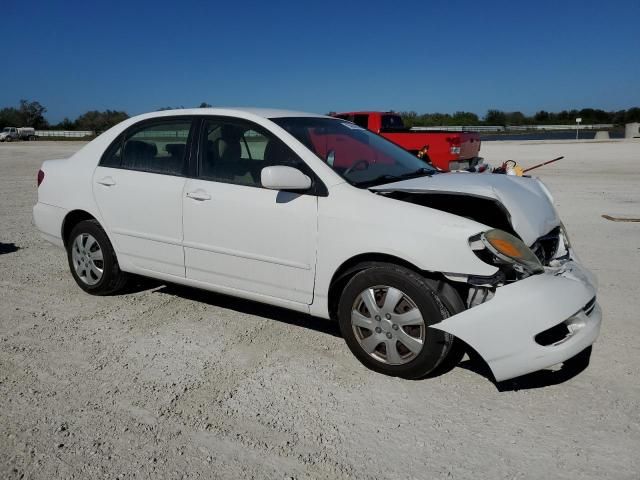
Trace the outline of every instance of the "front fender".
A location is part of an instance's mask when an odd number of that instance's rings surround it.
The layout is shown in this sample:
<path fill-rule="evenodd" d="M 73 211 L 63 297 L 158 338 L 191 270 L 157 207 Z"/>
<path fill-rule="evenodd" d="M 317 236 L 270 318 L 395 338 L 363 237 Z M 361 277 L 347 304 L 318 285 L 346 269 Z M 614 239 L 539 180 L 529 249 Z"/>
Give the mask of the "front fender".
<path fill-rule="evenodd" d="M 332 188 L 328 197 L 318 198 L 318 247 L 316 281 L 312 314 L 328 318 L 327 298 L 331 280 L 341 265 L 352 258 L 368 253 L 388 255 L 399 258 L 425 271 L 484 276 L 492 276 L 498 269 L 481 261 L 471 250 L 468 243 L 469 237 L 490 228 L 482 224 L 454 215 L 389 198 L 344 184 Z"/>

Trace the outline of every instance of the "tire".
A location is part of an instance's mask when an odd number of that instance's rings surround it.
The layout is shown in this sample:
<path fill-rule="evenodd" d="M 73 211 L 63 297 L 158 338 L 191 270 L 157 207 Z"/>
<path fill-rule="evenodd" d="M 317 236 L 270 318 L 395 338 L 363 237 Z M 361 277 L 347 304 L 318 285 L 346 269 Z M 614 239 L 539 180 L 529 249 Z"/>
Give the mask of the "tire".
<path fill-rule="evenodd" d="M 11 142 L 12 140 L 12 138 L 10 137 L 8 137 L 4 140 L 7 142 Z"/>
<path fill-rule="evenodd" d="M 31 136 L 27 139 L 31 141 L 36 141 L 37 139 L 38 138 L 34 135 Z"/>
<path fill-rule="evenodd" d="M 112 245 L 103 229 L 96 220 L 87 220 L 78 223 L 72 230 L 67 241 L 67 253 L 70 270 L 76 282 L 85 292 L 95 295 L 108 295 L 113 294 L 124 288 L 129 276 L 120 270 L 117 259 Z"/>
<path fill-rule="evenodd" d="M 448 333 L 428 327 L 455 313 L 451 310 L 464 309 L 464 305 L 454 289 L 445 283 L 426 278 L 411 270 L 394 264 L 377 263 L 355 274 L 346 284 L 338 304 L 338 318 L 342 335 L 351 351 L 363 365 L 376 372 L 408 379 L 418 379 L 430 374 L 443 362 L 453 347 L 455 338 Z M 369 306 L 376 312 L 371 313 Z"/>

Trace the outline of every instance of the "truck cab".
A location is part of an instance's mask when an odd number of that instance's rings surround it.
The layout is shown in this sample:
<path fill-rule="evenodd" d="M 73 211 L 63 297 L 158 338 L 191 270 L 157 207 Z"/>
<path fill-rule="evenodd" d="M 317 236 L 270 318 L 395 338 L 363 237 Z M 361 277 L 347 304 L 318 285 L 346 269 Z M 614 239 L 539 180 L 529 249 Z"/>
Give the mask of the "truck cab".
<path fill-rule="evenodd" d="M 341 118 L 380 135 L 415 155 L 442 171 L 458 170 L 476 166 L 481 160 L 479 154 L 481 143 L 479 134 L 471 132 L 456 132 L 440 130 L 432 130 L 422 131 L 406 128 L 400 115 L 394 112 L 359 111 L 332 114 L 337 118 Z"/>

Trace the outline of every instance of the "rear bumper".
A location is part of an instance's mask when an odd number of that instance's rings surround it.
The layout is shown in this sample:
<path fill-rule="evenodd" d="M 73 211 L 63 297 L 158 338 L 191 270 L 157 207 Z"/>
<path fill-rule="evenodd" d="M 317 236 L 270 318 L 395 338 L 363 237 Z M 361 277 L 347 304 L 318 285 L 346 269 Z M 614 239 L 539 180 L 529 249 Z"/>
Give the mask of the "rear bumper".
<path fill-rule="evenodd" d="M 485 160 L 481 157 L 474 157 L 466 159 L 458 160 L 453 160 L 449 162 L 449 171 L 465 170 L 476 166 Z"/>
<path fill-rule="evenodd" d="M 33 208 L 33 222 L 35 226 L 40 232 L 42 238 L 58 246 L 63 247 L 62 232 L 62 224 L 67 212 L 65 209 L 39 202 Z"/>
<path fill-rule="evenodd" d="M 570 359 L 594 343 L 599 333 L 602 317 L 601 309 L 594 300 L 596 292 L 595 277 L 576 262 L 570 261 L 555 269 L 548 269 L 544 274 L 536 275 L 497 289 L 493 298 L 487 302 L 444 320 L 433 327 L 450 333 L 467 343 L 486 361 L 497 381 L 505 380 L 543 369 Z M 568 333 L 552 343 L 545 345 L 538 343 L 536 336 L 564 322 Z"/>

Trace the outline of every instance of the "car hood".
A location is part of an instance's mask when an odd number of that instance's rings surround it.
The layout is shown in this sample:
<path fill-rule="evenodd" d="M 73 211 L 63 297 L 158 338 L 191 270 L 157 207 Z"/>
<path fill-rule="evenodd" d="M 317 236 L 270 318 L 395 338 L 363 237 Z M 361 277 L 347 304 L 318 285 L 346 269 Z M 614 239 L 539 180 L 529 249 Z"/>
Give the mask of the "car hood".
<path fill-rule="evenodd" d="M 444 173 L 385 184 L 370 188 L 373 192 L 404 192 L 414 194 L 457 194 L 493 200 L 500 203 L 509 216 L 509 220 L 513 229 L 527 245 L 531 245 L 539 238 L 560 225 L 560 220 L 552 202 L 552 197 L 542 182 L 536 178 L 511 176 L 500 174 L 478 174 L 462 173 Z"/>

